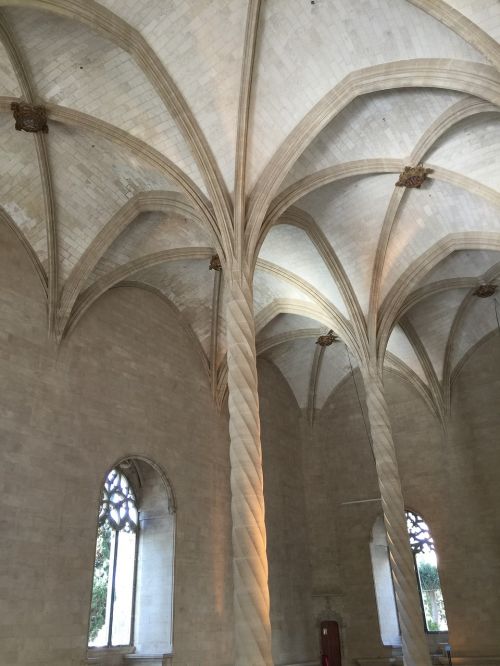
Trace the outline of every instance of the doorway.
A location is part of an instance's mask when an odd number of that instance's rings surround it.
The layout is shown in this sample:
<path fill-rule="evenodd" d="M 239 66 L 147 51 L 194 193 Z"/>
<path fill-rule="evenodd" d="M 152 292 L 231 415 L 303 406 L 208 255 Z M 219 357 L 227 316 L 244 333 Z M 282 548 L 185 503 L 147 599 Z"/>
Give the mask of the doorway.
<path fill-rule="evenodd" d="M 321 644 L 322 666 L 341 666 L 341 650 L 339 624 L 335 621 L 323 621 L 321 624 Z"/>

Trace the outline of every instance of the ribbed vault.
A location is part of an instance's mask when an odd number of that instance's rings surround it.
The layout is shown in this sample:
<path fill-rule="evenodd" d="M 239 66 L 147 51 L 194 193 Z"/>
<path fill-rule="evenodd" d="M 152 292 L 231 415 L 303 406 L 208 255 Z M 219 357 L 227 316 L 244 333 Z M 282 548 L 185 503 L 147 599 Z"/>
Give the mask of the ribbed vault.
<path fill-rule="evenodd" d="M 380 366 L 402 375 L 420 391 L 439 417 L 445 420 L 453 381 L 465 358 L 499 327 L 494 298 L 480 299 L 474 293 L 479 284 L 500 284 L 500 51 L 496 1 L 358 0 L 250 0 L 243 2 L 132 0 L 0 0 L 0 111 L 1 219 L 15 230 L 30 256 L 47 293 L 48 331 L 56 341 L 65 337 L 101 294 L 118 285 L 138 286 L 158 294 L 158 306 L 174 308 L 203 358 L 218 405 L 226 396 L 226 274 L 233 257 L 253 268 L 257 351 L 278 366 L 310 420 L 370 349 L 377 349 Z M 9 103 L 19 99 L 47 106 L 49 134 L 33 135 L 15 131 Z M 421 161 L 432 171 L 420 190 L 395 187 L 400 171 Z M 341 340 L 326 349 L 315 344 L 317 337 L 332 328 Z M 223 271 L 208 270 L 212 255 L 219 254 Z"/>

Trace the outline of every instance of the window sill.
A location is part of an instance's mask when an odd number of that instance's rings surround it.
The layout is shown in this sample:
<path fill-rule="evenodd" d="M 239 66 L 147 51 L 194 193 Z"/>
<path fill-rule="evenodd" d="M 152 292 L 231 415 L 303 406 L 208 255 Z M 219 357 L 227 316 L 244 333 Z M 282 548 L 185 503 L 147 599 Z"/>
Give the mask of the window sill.
<path fill-rule="evenodd" d="M 171 666 L 173 663 L 173 654 L 144 655 L 138 654 L 128 654 L 123 658 L 124 664 L 134 664 L 134 666 Z"/>
<path fill-rule="evenodd" d="M 85 664 L 96 666 L 115 666 L 128 664 L 131 666 L 171 666 L 173 663 L 173 654 L 157 654 L 151 655 L 136 653 L 134 647 L 122 647 L 118 648 L 90 648 L 87 653 L 87 658 Z"/>
<path fill-rule="evenodd" d="M 104 654 L 131 654 L 135 653 L 135 646 L 120 646 L 118 647 L 89 647 L 87 650 L 87 657 L 106 655 Z"/>
<path fill-rule="evenodd" d="M 117 664 L 121 664 L 123 659 L 127 656 L 133 654 L 136 649 L 132 646 L 125 646 L 123 647 L 90 647 L 87 651 L 87 658 L 85 663 L 89 665 L 100 666 L 114 666 Z"/>

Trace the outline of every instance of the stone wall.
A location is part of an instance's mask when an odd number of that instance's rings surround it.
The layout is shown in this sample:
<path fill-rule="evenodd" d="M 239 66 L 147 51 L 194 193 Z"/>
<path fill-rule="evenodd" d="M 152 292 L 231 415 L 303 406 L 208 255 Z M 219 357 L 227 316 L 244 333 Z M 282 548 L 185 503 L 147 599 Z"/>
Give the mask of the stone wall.
<path fill-rule="evenodd" d="M 106 470 L 123 456 L 136 454 L 154 460 L 170 478 L 177 501 L 174 624 L 175 666 L 228 666 L 233 663 L 231 530 L 227 415 L 217 415 L 200 359 L 175 316 L 152 293 L 124 287 L 111 290 L 94 305 L 59 349 L 47 340 L 45 294 L 25 252 L 10 230 L 0 225 L 0 327 L 2 547 L 0 553 L 2 625 L 0 629 L 1 662 L 14 666 L 72 666 L 85 660 L 97 510 L 101 483 Z M 341 625 L 345 663 L 365 658 L 387 657 L 391 650 L 381 644 L 369 549 L 372 527 L 380 511 L 373 458 L 352 379 L 346 380 L 309 427 L 283 377 L 271 363 L 259 362 L 260 397 L 274 657 L 276 665 L 311 661 L 317 656 L 320 619 L 338 619 Z M 449 636 L 455 655 L 499 655 L 500 608 L 497 592 L 500 586 L 500 501 L 498 433 L 500 429 L 500 343 L 496 335 L 484 343 L 466 362 L 452 390 L 452 417 L 446 432 L 416 392 L 392 374 L 385 379 L 406 504 L 423 515 L 430 525 L 439 551 L 440 573 L 450 629 Z"/>
<path fill-rule="evenodd" d="M 385 382 L 406 505 L 420 513 L 430 525 L 439 555 L 439 567 L 450 633 L 429 635 L 429 649 L 434 651 L 440 641 L 450 640 L 455 656 L 500 656 L 500 608 L 497 591 L 500 586 L 500 485 L 497 480 L 500 469 L 499 433 L 500 429 L 500 348 L 498 336 L 494 336 L 473 354 L 463 368 L 454 386 L 452 397 L 452 416 L 446 432 L 413 388 L 392 374 L 386 375 Z M 304 437 L 305 484 L 311 539 L 313 590 L 316 617 L 339 619 L 342 629 L 344 657 L 348 664 L 357 660 L 388 657 L 392 650 L 381 643 L 369 547 L 372 527 L 381 510 L 378 502 L 349 502 L 376 499 L 379 495 L 373 460 L 353 382 L 349 379 L 332 397 Z M 362 381 L 358 376 L 358 386 L 363 400 Z"/>
<path fill-rule="evenodd" d="M 302 465 L 301 434 L 302 417 L 292 392 L 280 372 L 270 362 L 262 360 L 258 364 L 261 426 L 264 478 L 264 490 L 266 506 L 267 548 L 269 564 L 269 584 L 270 588 L 273 655 L 275 665 L 303 663 L 318 657 L 318 651 L 311 620 L 311 585 Z"/>
<path fill-rule="evenodd" d="M 318 637 L 320 620 L 336 620 L 340 623 L 344 663 L 351 663 L 356 658 L 382 657 L 390 652 L 381 645 L 371 567 L 369 546 L 373 524 L 380 509 L 378 501 L 359 504 L 343 504 L 349 502 L 374 499 L 379 496 L 376 476 L 371 452 L 353 383 L 350 379 L 344 383 L 316 417 L 313 428 L 306 427 L 304 441 L 304 466 L 312 564 L 314 612 Z M 358 387 L 361 388 L 361 378 L 357 377 Z"/>
<path fill-rule="evenodd" d="M 232 578 L 228 439 L 226 418 L 218 416 L 213 406 L 208 383 L 198 356 L 175 317 L 151 293 L 131 288 L 112 289 L 92 307 L 58 351 L 47 339 L 44 293 L 23 249 L 10 231 L 0 224 L 0 370 L 1 394 L 0 437 L 2 516 L 2 545 L 0 552 L 2 626 L 0 630 L 0 651 L 4 665 L 68 666 L 81 663 L 85 656 L 100 485 L 107 469 L 122 456 L 136 453 L 157 462 L 171 480 L 177 503 L 174 627 L 175 666 L 232 664 Z"/>
<path fill-rule="evenodd" d="M 500 655 L 500 601 L 498 592 L 500 585 L 500 336 L 496 334 L 477 349 L 464 365 L 452 390 L 452 416 L 447 445 L 447 466 L 449 470 L 450 506 L 449 525 L 443 535 L 444 543 L 450 543 L 443 573 L 443 588 L 451 607 L 458 607 L 461 611 L 450 616 L 450 638 L 457 651 L 468 652 L 471 645 L 479 655 Z"/>

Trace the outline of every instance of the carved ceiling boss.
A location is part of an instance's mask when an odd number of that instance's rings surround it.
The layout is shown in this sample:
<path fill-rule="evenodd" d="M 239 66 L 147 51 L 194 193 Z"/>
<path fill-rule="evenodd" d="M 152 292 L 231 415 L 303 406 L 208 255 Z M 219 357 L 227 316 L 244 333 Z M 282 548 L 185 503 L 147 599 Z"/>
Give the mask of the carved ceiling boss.
<path fill-rule="evenodd" d="M 423 166 L 423 164 L 418 164 L 416 167 L 406 166 L 403 172 L 400 174 L 399 179 L 395 185 L 399 187 L 414 188 L 420 188 L 424 181 L 426 180 L 427 176 L 432 170 Z"/>
<path fill-rule="evenodd" d="M 34 132 L 48 133 L 47 117 L 45 108 L 42 106 L 37 106 L 24 102 L 12 102 L 11 105 L 15 121 L 15 129 L 19 131 Z"/>
<path fill-rule="evenodd" d="M 326 347 L 331 345 L 339 339 L 337 335 L 334 334 L 332 330 L 330 330 L 327 334 L 319 336 L 316 342 L 316 344 L 320 345 L 322 347 Z"/>
<path fill-rule="evenodd" d="M 222 267 L 220 259 L 218 255 L 216 254 L 211 257 L 210 265 L 209 266 L 209 270 L 221 271 Z"/>

